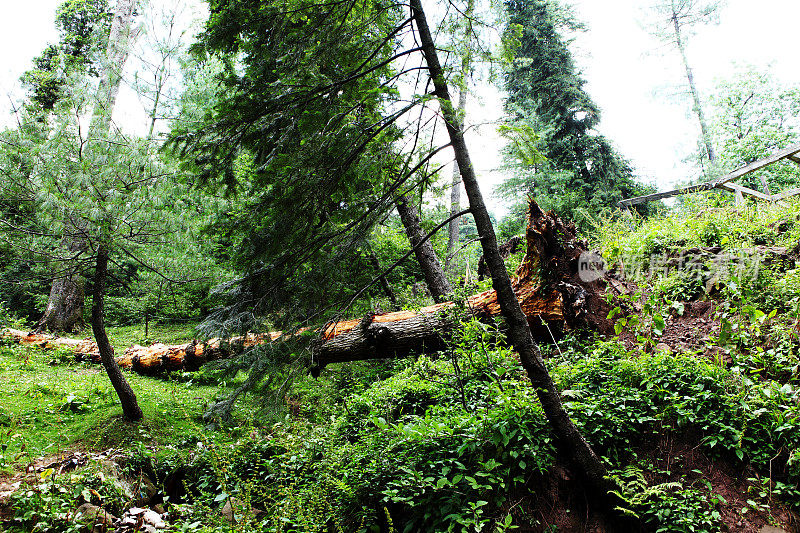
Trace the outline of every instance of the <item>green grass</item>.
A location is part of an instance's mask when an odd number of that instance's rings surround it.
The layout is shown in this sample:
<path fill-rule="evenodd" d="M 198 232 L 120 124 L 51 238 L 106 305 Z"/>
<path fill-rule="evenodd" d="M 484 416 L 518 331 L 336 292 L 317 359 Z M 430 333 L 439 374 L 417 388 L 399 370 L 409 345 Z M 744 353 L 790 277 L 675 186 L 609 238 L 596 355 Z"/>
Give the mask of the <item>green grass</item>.
<path fill-rule="evenodd" d="M 144 324 L 111 327 L 107 327 L 107 334 L 116 354 L 122 354 L 125 349 L 135 344 L 146 346 L 158 342 L 168 344 L 175 344 L 186 343 L 197 337 L 195 330 L 196 321 L 182 324 L 172 324 L 150 323 L 147 337 L 146 337 Z"/>
<path fill-rule="evenodd" d="M 218 387 L 147 377 L 125 372 L 126 377 L 134 390 L 144 413 L 144 420 L 137 424 L 125 424 L 117 397 L 107 377 L 99 365 L 71 362 L 71 354 L 14 345 L 0 345 L 0 435 L 0 469 L 7 470 L 28 462 L 35 457 L 55 454 L 70 449 L 101 450 L 109 448 L 143 445 L 159 448 L 169 445 L 178 445 L 205 432 L 201 417 L 207 405 L 218 391 Z"/>

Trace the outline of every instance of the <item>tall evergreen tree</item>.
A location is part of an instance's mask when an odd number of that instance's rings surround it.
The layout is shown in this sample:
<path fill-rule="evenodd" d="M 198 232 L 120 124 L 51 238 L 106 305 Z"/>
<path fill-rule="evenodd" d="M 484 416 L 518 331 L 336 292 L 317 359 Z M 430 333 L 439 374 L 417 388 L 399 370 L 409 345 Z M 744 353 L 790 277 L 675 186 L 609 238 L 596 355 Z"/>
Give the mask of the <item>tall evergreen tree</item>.
<path fill-rule="evenodd" d="M 231 249 L 232 259 L 242 275 L 227 311 L 216 316 L 219 326 L 251 327 L 259 315 L 286 322 L 309 320 L 332 304 L 353 294 L 355 281 L 362 281 L 351 266 L 361 264 L 361 248 L 372 227 L 407 193 L 428 177 L 422 175 L 430 154 L 404 153 L 395 144 L 402 134 L 398 120 L 423 100 L 402 101 L 393 85 L 395 74 L 393 56 L 404 53 L 395 36 L 409 25 L 398 5 L 380 0 L 317 3 L 297 2 L 293 8 L 282 3 L 239 0 L 210 2 L 211 17 L 196 51 L 219 58 L 229 66 L 221 73 L 216 102 L 202 122 L 175 133 L 174 143 L 185 151 L 188 163 L 209 186 L 227 187 L 241 197 L 241 208 L 229 221 L 221 221 L 220 230 L 237 235 Z"/>
<path fill-rule="evenodd" d="M 522 158 L 514 176 L 500 187 L 500 192 L 510 200 L 522 201 L 528 193 L 533 193 L 541 203 L 565 217 L 577 218 L 577 210 L 585 209 L 592 213 L 615 206 L 620 199 L 645 194 L 649 189 L 635 181 L 630 164 L 617 153 L 610 141 L 595 131 L 600 119 L 600 110 L 583 87 L 585 83 L 574 63 L 565 34 L 582 29 L 567 9 L 554 0 L 506 0 L 505 5 L 507 19 L 505 42 L 511 59 L 505 76 L 505 85 L 507 90 L 506 109 L 516 143 L 531 144 L 546 158 Z"/>

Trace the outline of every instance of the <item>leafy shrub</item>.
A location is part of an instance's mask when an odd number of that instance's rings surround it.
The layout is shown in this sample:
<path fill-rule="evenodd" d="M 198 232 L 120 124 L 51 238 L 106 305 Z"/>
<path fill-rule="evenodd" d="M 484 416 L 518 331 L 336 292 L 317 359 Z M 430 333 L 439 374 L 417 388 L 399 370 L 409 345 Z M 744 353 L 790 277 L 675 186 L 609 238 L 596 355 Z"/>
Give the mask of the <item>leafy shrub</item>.
<path fill-rule="evenodd" d="M 676 270 L 674 272 L 658 281 L 655 287 L 656 293 L 661 295 L 669 302 L 677 301 L 681 302 L 694 300 L 704 292 L 704 288 L 702 278 L 698 272 Z"/>

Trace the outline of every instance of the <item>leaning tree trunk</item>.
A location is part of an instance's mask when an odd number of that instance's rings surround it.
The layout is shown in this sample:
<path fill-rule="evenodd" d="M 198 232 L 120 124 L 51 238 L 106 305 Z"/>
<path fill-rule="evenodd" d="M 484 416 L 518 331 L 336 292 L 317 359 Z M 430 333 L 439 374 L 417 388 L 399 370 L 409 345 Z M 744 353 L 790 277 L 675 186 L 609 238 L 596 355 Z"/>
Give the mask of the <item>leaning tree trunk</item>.
<path fill-rule="evenodd" d="M 90 140 L 101 150 L 100 145 L 104 144 L 110 128 L 112 116 L 122 78 L 122 74 L 131 46 L 134 12 L 138 0 L 118 0 L 110 29 L 104 69 L 98 86 L 97 99 L 89 129 Z M 105 330 L 104 319 L 104 294 L 107 277 L 108 255 L 109 251 L 106 244 L 100 244 L 97 250 L 96 267 L 93 291 L 92 326 L 104 368 L 121 402 L 125 419 L 131 422 L 141 420 L 143 415 L 132 389 L 124 377 L 116 361 Z"/>
<path fill-rule="evenodd" d="M 407 235 L 424 276 L 429 290 L 435 302 L 442 302 L 447 300 L 452 290 L 439 260 L 430 241 L 424 241 L 425 233 L 421 227 L 418 211 L 411 198 L 406 195 L 397 199 L 396 206 Z"/>
<path fill-rule="evenodd" d="M 114 357 L 114 352 L 106 333 L 104 321 L 104 295 L 107 278 L 108 258 L 108 248 L 104 245 L 100 245 L 97 251 L 96 265 L 93 285 L 92 328 L 99 351 L 102 364 L 121 402 L 124 417 L 127 421 L 134 422 L 143 419 L 143 414 L 138 404 L 135 394 L 122 373 Z"/>
<path fill-rule="evenodd" d="M 616 487 L 607 477 L 607 472 L 603 464 L 569 418 L 539 350 L 535 343 L 526 317 L 515 294 L 503 260 L 500 255 L 492 222 L 486 208 L 463 135 L 461 122 L 452 104 L 447 85 L 434 42 L 420 0 L 410 0 L 412 15 L 416 23 L 420 42 L 434 88 L 461 173 L 463 182 L 479 235 L 486 263 L 491 273 L 493 286 L 497 293 L 497 299 L 508 328 L 509 338 L 536 391 L 546 416 L 557 438 L 571 456 L 575 464 L 600 496 L 605 500 Z"/>

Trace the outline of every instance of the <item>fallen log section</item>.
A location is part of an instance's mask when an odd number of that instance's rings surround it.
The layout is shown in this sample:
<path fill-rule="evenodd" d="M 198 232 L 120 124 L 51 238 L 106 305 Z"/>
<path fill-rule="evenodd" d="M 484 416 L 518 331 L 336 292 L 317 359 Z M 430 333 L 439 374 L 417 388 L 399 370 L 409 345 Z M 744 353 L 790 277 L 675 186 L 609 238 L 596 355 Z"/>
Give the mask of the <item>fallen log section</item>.
<path fill-rule="evenodd" d="M 123 354 L 115 359 L 122 368 L 127 368 L 142 374 L 153 374 L 176 370 L 195 371 L 207 362 L 225 358 L 241 353 L 244 349 L 281 337 L 280 331 L 266 334 L 250 334 L 234 337 L 226 341 L 216 338 L 210 340 L 204 343 L 196 340 L 186 344 L 170 345 L 158 343 L 146 347 L 137 345 L 127 348 Z"/>
<path fill-rule="evenodd" d="M 16 342 L 25 345 L 35 345 L 43 349 L 57 349 L 59 348 L 73 351 L 79 360 L 91 360 L 95 362 L 99 362 L 100 358 L 98 346 L 94 341 L 87 339 L 80 339 L 64 338 L 40 333 L 24 331 L 8 328 L 2 331 L 2 338 L 11 338 Z"/>
<path fill-rule="evenodd" d="M 587 241 L 578 239 L 574 225 L 564 223 L 552 213 L 542 211 L 535 202 L 530 201 L 526 234 L 526 254 L 512 282 L 519 301 L 535 332 L 545 332 L 541 326 L 543 321 L 560 329 L 585 325 L 601 333 L 609 333 L 614 329 L 607 317 L 610 308 L 604 297 L 606 281 L 602 274 L 595 279 L 581 279 L 579 267 L 588 249 Z M 439 349 L 455 324 L 448 311 L 456 306 L 453 302 L 445 302 L 413 311 L 402 311 L 368 315 L 360 319 L 339 321 L 324 327 L 314 350 L 313 363 L 320 368 L 332 363 L 403 356 L 413 352 Z M 146 374 L 178 370 L 196 370 L 206 362 L 231 356 L 257 344 L 276 340 L 282 332 L 235 337 L 226 342 L 216 339 L 203 343 L 197 341 L 176 345 L 156 344 L 146 347 L 136 345 L 127 349 L 117 360 L 121 367 Z M 99 353 L 94 341 L 70 339 L 8 329 L 6 334 L 25 344 L 36 344 L 45 348 L 66 347 L 74 350 L 78 358 L 99 361 Z M 484 319 L 500 315 L 500 309 L 494 289 L 467 297 L 466 304 L 473 316 Z"/>
<path fill-rule="evenodd" d="M 604 297 L 605 279 L 601 273 L 594 279 L 590 276 L 584 281 L 579 274 L 580 263 L 588 252 L 588 242 L 578 239 L 575 225 L 564 223 L 552 213 L 542 211 L 533 200 L 529 204 L 528 223 L 526 230 L 526 254 L 511 283 L 534 332 L 543 332 L 542 322 L 568 328 L 584 325 L 602 333 L 609 333 L 613 328 L 607 317 L 610 308 Z M 448 333 L 454 325 L 446 311 L 456 305 L 452 301 L 423 308 L 418 311 L 405 311 L 366 316 L 359 320 L 340 321 L 325 328 L 320 342 L 314 352 L 314 364 L 323 367 L 328 364 L 359 360 L 402 356 L 412 352 L 441 348 Z M 500 309 L 494 289 L 467 297 L 467 306 L 474 316 L 482 319 L 500 315 Z"/>
<path fill-rule="evenodd" d="M 185 344 L 172 345 L 157 343 L 147 347 L 136 345 L 127 348 L 121 356 L 116 357 L 117 363 L 122 367 L 144 374 L 153 374 L 168 371 L 180 370 L 195 371 L 206 362 L 224 358 L 240 353 L 245 349 L 264 342 L 268 339 L 274 340 L 281 336 L 280 331 L 262 335 L 252 334 L 234 337 L 225 341 L 215 338 L 203 343 L 195 340 Z M 100 363 L 100 356 L 97 344 L 89 339 L 75 339 L 34 332 L 28 332 L 9 328 L 3 331 L 2 336 L 24 345 L 34 345 L 44 349 L 63 349 L 73 351 L 77 360 Z"/>

